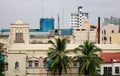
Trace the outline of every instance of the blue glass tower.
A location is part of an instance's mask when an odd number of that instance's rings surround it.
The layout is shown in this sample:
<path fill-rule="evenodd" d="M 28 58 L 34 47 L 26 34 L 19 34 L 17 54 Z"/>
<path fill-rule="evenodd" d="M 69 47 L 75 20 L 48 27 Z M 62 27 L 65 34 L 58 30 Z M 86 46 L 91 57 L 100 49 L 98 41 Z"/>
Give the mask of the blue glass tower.
<path fill-rule="evenodd" d="M 41 18 L 40 21 L 40 28 L 41 32 L 49 32 L 50 30 L 54 30 L 54 19 L 52 18 Z"/>

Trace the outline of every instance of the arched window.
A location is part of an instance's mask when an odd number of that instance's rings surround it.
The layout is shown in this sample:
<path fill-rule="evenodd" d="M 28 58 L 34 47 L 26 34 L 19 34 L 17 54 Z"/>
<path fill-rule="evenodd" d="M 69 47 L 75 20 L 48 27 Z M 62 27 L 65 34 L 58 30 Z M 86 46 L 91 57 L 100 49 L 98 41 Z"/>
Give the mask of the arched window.
<path fill-rule="evenodd" d="M 17 62 L 15 62 L 15 69 L 18 69 L 19 67 L 19 63 Z"/>
<path fill-rule="evenodd" d="M 106 30 L 104 28 L 104 33 L 106 36 Z"/>
<path fill-rule="evenodd" d="M 112 30 L 112 33 L 114 33 L 114 30 Z"/>
<path fill-rule="evenodd" d="M 111 36 L 110 38 L 110 45 L 111 43 Z"/>

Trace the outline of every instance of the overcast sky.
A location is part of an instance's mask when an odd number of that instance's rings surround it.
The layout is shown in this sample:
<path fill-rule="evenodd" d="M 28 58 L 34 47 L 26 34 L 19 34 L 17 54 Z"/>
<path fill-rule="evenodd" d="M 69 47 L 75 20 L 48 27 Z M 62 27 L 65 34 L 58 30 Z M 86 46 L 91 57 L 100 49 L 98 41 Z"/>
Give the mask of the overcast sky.
<path fill-rule="evenodd" d="M 0 28 L 8 28 L 10 27 L 10 23 L 14 23 L 16 20 L 21 19 L 26 23 L 29 23 L 31 29 L 32 28 L 38 28 L 39 26 L 39 20 L 42 16 L 42 11 L 43 13 L 43 17 L 51 17 L 55 18 L 55 23 L 57 26 L 57 16 L 59 12 L 60 18 L 60 26 L 64 28 L 67 27 L 69 27 L 70 21 L 70 15 L 73 11 L 73 13 L 77 13 L 77 10 L 78 6 L 83 6 L 83 12 L 87 12 L 89 13 L 89 17 L 90 23 L 97 23 L 97 18 L 99 15 L 102 19 L 102 21 L 104 17 L 109 17 L 111 16 L 120 17 L 120 0 L 0 0 Z"/>

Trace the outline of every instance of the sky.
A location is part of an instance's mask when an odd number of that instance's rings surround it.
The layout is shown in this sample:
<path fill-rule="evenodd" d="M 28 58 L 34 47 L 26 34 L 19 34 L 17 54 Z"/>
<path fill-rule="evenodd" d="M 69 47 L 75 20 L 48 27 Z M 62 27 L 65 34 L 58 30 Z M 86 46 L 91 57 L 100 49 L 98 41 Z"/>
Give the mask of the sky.
<path fill-rule="evenodd" d="M 120 0 L 0 0 L 0 28 L 10 28 L 10 24 L 13 23 L 19 19 L 22 19 L 25 23 L 29 23 L 30 28 L 39 28 L 39 22 L 40 18 L 45 17 L 45 18 L 49 18 L 53 17 L 55 20 L 55 29 L 57 26 L 57 17 L 59 13 L 60 19 L 60 28 L 68 28 L 70 24 L 70 17 L 71 13 L 77 13 L 77 10 L 78 6 L 82 6 L 83 8 L 83 12 L 85 12 L 89 13 L 89 19 L 90 23 L 97 23 L 97 18 L 100 17 L 101 17 L 102 22 L 104 18 L 112 16 L 120 18 Z"/>

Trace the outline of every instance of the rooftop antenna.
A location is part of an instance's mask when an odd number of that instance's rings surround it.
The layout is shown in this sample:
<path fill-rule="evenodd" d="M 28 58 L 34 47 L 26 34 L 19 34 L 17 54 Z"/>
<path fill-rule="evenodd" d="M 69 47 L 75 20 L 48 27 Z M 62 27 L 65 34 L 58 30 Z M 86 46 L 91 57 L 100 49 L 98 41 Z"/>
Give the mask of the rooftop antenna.
<path fill-rule="evenodd" d="M 53 18 L 53 13 L 51 13 L 51 18 Z"/>
<path fill-rule="evenodd" d="M 62 26 L 64 26 L 64 9 L 63 7 L 63 11 L 62 20 Z"/>
<path fill-rule="evenodd" d="M 59 12 L 58 15 L 58 35 L 60 35 L 60 23 Z"/>
<path fill-rule="evenodd" d="M 41 0 L 42 10 L 42 19 L 43 17 L 43 16 L 44 12 L 43 14 L 44 9 L 43 0 Z"/>

